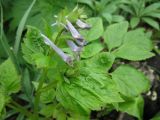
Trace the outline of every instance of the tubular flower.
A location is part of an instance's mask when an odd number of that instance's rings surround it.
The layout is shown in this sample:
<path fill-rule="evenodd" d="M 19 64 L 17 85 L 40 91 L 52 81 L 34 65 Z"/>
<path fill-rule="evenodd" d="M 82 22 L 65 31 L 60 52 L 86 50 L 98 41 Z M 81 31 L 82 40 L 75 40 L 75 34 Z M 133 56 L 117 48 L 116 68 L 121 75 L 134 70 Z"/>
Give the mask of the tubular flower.
<path fill-rule="evenodd" d="M 71 57 L 66 54 L 52 42 L 48 37 L 43 34 L 40 35 L 44 38 L 44 40 L 45 44 L 50 46 L 55 52 L 56 50 L 56 52 L 67 64 L 71 65 L 73 61 Z"/>
<path fill-rule="evenodd" d="M 73 52 L 80 52 L 82 49 L 82 47 L 77 46 L 73 41 L 69 40 L 67 40 L 67 43 L 69 47 L 70 47 Z"/>
<path fill-rule="evenodd" d="M 86 45 L 86 41 L 84 39 L 80 34 L 75 28 L 69 20 L 65 20 L 67 21 L 67 27 L 68 29 L 71 33 L 74 39 L 75 37 L 77 44 L 80 44 L 78 45 L 82 46 Z"/>
<path fill-rule="evenodd" d="M 90 29 L 92 27 L 90 25 L 84 22 L 79 19 L 76 21 L 76 23 L 80 28 L 85 29 Z"/>

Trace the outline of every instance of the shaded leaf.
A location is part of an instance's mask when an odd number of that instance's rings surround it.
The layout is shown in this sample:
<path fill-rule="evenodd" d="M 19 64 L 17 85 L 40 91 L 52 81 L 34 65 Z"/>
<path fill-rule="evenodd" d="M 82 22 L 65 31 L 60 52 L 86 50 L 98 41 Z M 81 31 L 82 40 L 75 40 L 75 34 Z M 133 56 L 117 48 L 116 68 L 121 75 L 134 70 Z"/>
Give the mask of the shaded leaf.
<path fill-rule="evenodd" d="M 125 102 L 119 103 L 119 108 L 118 109 L 123 112 L 125 112 L 136 117 L 140 120 L 142 120 L 143 115 L 143 111 L 144 103 L 142 96 L 138 96 L 138 97 L 133 98 Z"/>
<path fill-rule="evenodd" d="M 143 17 L 142 20 L 154 28 L 158 30 L 159 30 L 159 23 L 153 19 L 148 17 Z"/>

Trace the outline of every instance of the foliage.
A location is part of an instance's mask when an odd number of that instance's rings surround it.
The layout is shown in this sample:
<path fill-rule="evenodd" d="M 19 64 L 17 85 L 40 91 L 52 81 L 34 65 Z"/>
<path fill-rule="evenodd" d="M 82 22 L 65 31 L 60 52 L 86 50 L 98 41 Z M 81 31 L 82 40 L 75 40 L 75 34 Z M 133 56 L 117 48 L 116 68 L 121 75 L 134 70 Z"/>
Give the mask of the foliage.
<path fill-rule="evenodd" d="M 61 120 L 89 120 L 92 111 L 97 111 L 114 110 L 127 113 L 141 120 L 143 119 L 144 100 L 142 95 L 150 90 L 151 86 L 149 79 L 145 76 L 143 72 L 127 64 L 126 62 L 143 61 L 154 56 L 154 48 L 149 32 L 145 32 L 147 28 L 138 28 L 146 23 L 155 29 L 159 30 L 158 20 L 160 11 L 159 10 L 160 5 L 158 1 L 144 0 L 78 0 L 78 2 L 73 0 L 62 0 L 58 1 L 52 0 L 37 0 L 32 9 L 33 3 L 27 11 L 27 7 L 33 2 L 30 0 L 7 0 L 2 2 L 1 7 L 1 28 L 0 37 L 3 49 L 7 53 L 2 52 L 3 56 L 0 56 L 0 119 L 9 119 L 13 117 L 18 120 L 26 119 L 29 120 L 54 119 Z M 17 48 L 12 50 L 12 44 L 14 41 L 9 42 L 7 38 L 13 35 L 8 35 L 8 31 L 14 31 L 19 26 L 17 31 L 18 35 L 16 44 Z M 83 27 L 77 25 L 77 19 L 80 20 Z M 9 30 L 5 28 L 9 23 Z M 120 62 L 125 62 L 124 66 Z M 82 5 L 82 9 L 78 8 Z M 5 56 L 6 53 L 10 57 Z M 90 26 L 85 28 L 85 25 Z M 75 8 L 76 2 L 78 4 Z M 21 49 L 18 49 L 20 45 Z M 158 115 L 154 118 L 155 120 Z M 3 15 L 6 11 L 7 13 Z"/>
<path fill-rule="evenodd" d="M 128 1 L 126 0 L 126 4 L 121 5 L 122 10 L 123 10 L 128 14 L 126 15 L 131 16 L 130 19 L 130 24 L 132 28 L 136 27 L 138 24 L 142 22 L 147 24 L 155 29 L 159 30 L 159 25 L 158 20 L 160 17 L 160 2 L 154 2 L 148 5 L 147 2 L 149 1 L 141 0 L 128 0 Z"/>
<path fill-rule="evenodd" d="M 113 0 L 115 1 L 111 0 L 93 0 L 95 1 L 91 0 L 79 0 L 77 1 L 81 4 L 83 4 L 87 6 L 92 10 L 92 14 L 95 16 L 99 16 L 103 18 L 104 20 L 105 21 L 110 24 L 116 22 L 120 22 L 124 20 L 125 18 L 122 16 L 118 14 L 119 6 L 119 5 L 123 3 L 123 0 Z"/>

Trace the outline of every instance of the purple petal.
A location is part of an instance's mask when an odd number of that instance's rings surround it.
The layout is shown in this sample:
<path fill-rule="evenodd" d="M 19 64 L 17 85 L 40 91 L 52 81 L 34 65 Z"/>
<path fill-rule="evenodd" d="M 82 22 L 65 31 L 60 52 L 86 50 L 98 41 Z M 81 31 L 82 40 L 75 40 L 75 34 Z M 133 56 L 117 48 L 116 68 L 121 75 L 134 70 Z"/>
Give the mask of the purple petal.
<path fill-rule="evenodd" d="M 79 19 L 76 21 L 76 23 L 80 28 L 85 29 L 90 29 L 92 27 L 90 25 L 84 22 Z"/>
<path fill-rule="evenodd" d="M 71 65 L 73 61 L 71 57 L 66 54 L 52 42 L 48 37 L 43 34 L 40 35 L 44 38 L 44 40 L 45 44 L 50 46 L 53 50 L 55 50 L 58 55 L 68 64 Z"/>

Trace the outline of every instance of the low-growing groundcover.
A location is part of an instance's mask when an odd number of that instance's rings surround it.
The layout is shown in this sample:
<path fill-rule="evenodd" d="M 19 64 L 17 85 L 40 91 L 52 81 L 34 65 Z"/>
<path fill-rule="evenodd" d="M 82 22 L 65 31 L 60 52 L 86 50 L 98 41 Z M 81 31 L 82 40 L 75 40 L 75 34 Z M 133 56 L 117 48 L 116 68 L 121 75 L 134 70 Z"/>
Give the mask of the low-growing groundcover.
<path fill-rule="evenodd" d="M 144 95 L 149 91 L 152 86 L 152 84 L 148 77 L 140 70 L 128 64 L 131 61 L 144 61 L 154 56 L 153 50 L 154 46 L 148 32 L 143 28 L 139 28 L 131 29 L 128 21 L 124 20 L 108 25 L 104 24 L 102 17 L 93 16 L 86 18 L 85 14 L 83 14 L 83 10 L 76 7 L 71 11 L 64 9 L 56 16 L 55 15 L 56 22 L 51 25 L 44 20 L 44 26 L 42 29 L 34 26 L 28 25 L 24 31 L 24 35 L 21 42 L 20 41 L 24 26 L 24 22 L 35 2 L 34 0 L 20 23 L 15 43 L 14 52 L 8 47 L 8 52 L 9 57 L 1 62 L 0 67 L 0 119 L 13 120 L 11 119 L 22 120 L 49 120 L 53 119 L 60 120 L 90 120 L 92 116 L 91 113 L 94 111 L 99 112 L 104 111 L 105 116 L 113 111 L 117 111 L 129 114 L 139 120 L 143 120 L 144 104 Z M 1 40 L 5 39 L 3 32 L 3 26 L 1 23 Z M 152 120 L 160 119 L 158 113 Z M 2 41 L 3 47 L 7 48 L 6 42 Z M 125 64 L 121 63 L 126 60 Z M 3 18 L 2 16 L 1 22 L 3 22 Z"/>

